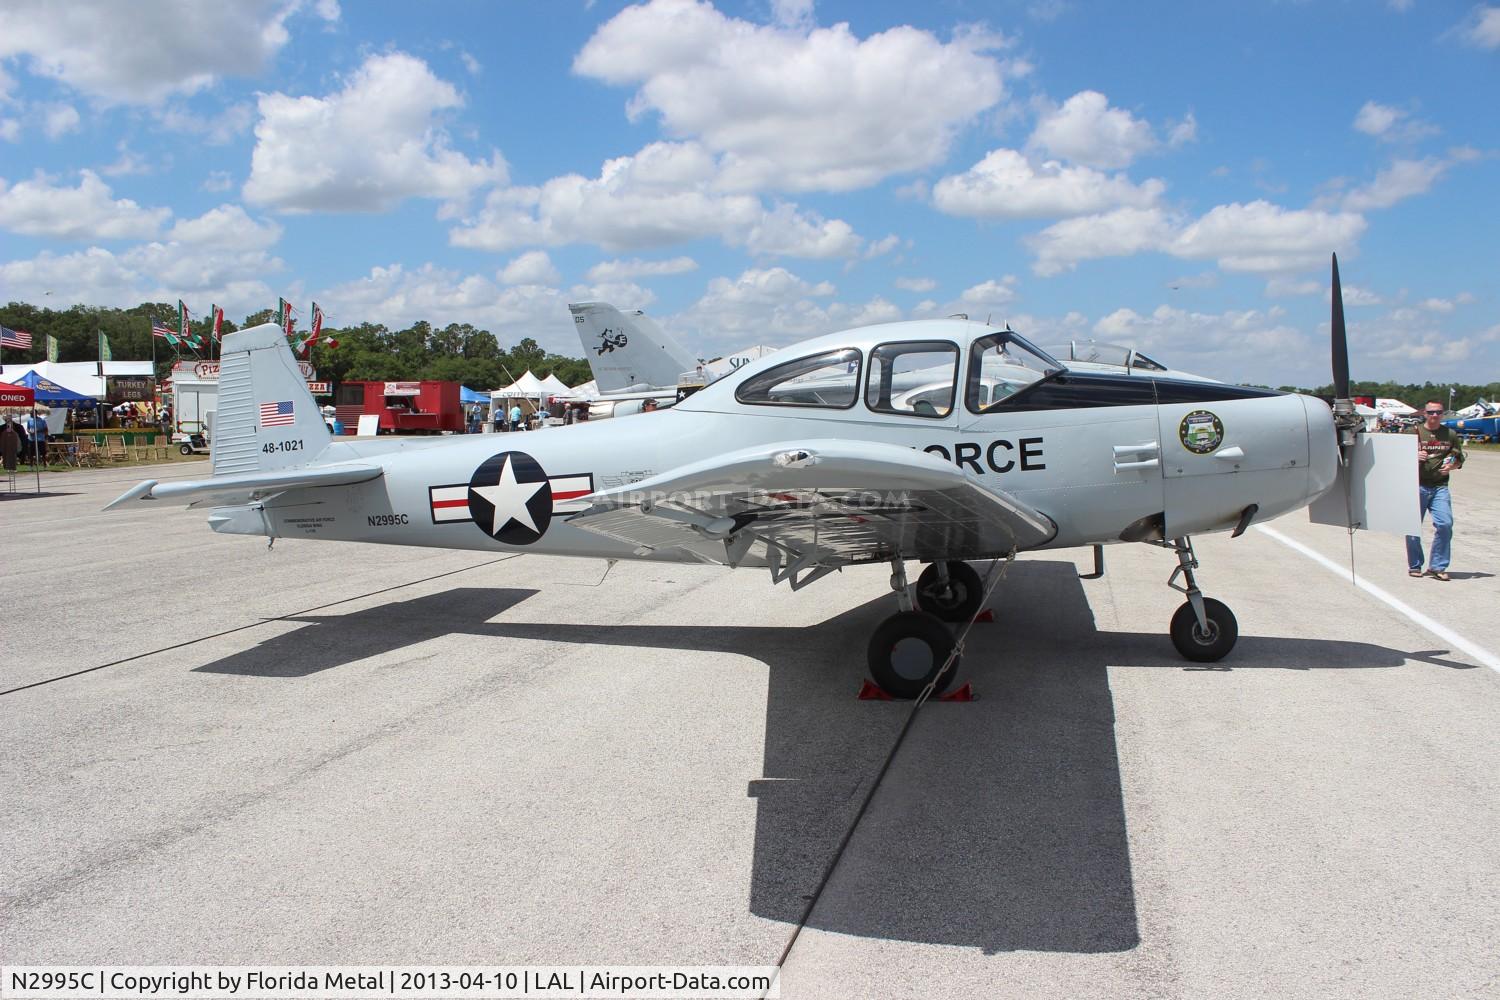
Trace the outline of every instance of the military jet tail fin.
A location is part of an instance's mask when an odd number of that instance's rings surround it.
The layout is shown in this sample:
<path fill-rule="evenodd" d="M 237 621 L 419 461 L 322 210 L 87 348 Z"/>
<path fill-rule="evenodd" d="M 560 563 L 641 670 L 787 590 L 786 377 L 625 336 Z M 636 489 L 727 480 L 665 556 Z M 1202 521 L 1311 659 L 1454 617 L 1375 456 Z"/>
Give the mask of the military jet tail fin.
<path fill-rule="evenodd" d="M 612 393 L 630 389 L 668 388 L 675 387 L 681 374 L 694 369 L 698 360 L 642 312 L 623 313 L 609 303 L 589 302 L 569 305 L 583 347 L 601 393 Z"/>

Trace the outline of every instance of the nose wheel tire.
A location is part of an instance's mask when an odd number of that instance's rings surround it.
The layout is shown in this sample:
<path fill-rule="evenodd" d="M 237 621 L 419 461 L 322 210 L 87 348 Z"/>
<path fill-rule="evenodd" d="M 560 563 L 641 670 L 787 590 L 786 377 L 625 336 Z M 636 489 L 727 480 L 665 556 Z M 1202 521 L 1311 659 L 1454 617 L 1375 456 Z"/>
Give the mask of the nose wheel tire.
<path fill-rule="evenodd" d="M 1173 615 L 1170 627 L 1171 638 L 1179 653 L 1186 659 L 1198 662 L 1211 662 L 1219 660 L 1229 653 L 1237 642 L 1238 630 L 1236 618 L 1226 605 L 1216 599 L 1204 598 L 1203 603 L 1208 625 L 1207 631 L 1200 627 L 1191 603 L 1184 603 Z"/>
<path fill-rule="evenodd" d="M 947 627 L 934 615 L 921 611 L 899 612 L 882 622 L 871 637 L 868 649 L 868 664 L 871 675 L 879 686 L 895 698 L 915 699 L 947 662 L 954 647 L 954 639 Z M 939 694 L 948 687 L 958 670 L 958 657 L 934 686 L 934 694 Z"/>
<path fill-rule="evenodd" d="M 966 622 L 978 611 L 983 600 L 983 583 L 979 574 L 967 562 L 949 560 L 946 564 L 948 579 L 946 585 L 940 580 L 937 564 L 930 564 L 923 570 L 916 584 L 917 605 L 923 610 L 946 622 Z"/>

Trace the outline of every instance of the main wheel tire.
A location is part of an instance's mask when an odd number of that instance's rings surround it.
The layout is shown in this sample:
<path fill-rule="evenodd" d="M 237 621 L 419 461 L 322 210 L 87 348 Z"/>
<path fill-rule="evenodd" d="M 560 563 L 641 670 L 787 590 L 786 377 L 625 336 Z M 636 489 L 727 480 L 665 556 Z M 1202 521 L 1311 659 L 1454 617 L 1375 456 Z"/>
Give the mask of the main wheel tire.
<path fill-rule="evenodd" d="M 1187 659 L 1198 662 L 1213 662 L 1221 659 L 1231 651 L 1237 641 L 1238 631 L 1237 620 L 1228 607 L 1217 599 L 1204 598 L 1203 603 L 1208 625 L 1206 634 L 1200 627 L 1190 602 L 1183 604 L 1173 615 L 1170 627 L 1171 638 L 1179 653 Z"/>
<path fill-rule="evenodd" d="M 188 456 L 192 455 L 192 447 L 188 444 L 184 443 L 179 446 L 179 452 L 184 456 Z"/>
<path fill-rule="evenodd" d="M 929 564 L 920 575 L 916 585 L 917 602 L 919 607 L 946 622 L 967 622 L 978 611 L 983 600 L 983 583 L 979 574 L 967 562 L 947 561 L 948 582 L 946 586 L 940 581 L 937 564 Z"/>
<path fill-rule="evenodd" d="M 915 699 L 947 662 L 954 646 L 953 636 L 945 625 L 933 615 L 922 611 L 908 611 L 897 613 L 880 624 L 871 637 L 868 649 L 868 665 L 875 682 L 889 694 L 902 699 Z M 936 685 L 934 695 L 944 691 L 957 673 L 959 662 L 957 656 Z"/>

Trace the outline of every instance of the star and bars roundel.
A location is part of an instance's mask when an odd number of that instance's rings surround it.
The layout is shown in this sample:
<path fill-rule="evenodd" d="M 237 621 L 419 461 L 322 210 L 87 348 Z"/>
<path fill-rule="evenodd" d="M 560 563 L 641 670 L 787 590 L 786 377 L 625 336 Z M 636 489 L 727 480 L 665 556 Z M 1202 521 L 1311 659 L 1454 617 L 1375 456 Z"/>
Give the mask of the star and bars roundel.
<path fill-rule="evenodd" d="M 555 513 L 569 513 L 587 506 L 579 500 L 593 491 L 591 473 L 549 476 L 535 458 L 521 451 L 505 451 L 490 457 L 476 469 L 468 483 L 429 487 L 431 517 L 434 524 L 472 522 L 496 541 L 511 545 L 528 545 L 542 537 Z"/>

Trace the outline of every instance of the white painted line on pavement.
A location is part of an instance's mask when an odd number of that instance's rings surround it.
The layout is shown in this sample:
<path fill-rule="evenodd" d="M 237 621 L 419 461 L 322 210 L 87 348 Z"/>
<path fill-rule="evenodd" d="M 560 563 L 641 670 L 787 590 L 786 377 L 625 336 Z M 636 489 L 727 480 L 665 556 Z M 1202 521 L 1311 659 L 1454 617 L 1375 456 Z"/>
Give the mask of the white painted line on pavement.
<path fill-rule="evenodd" d="M 1356 585 L 1402 614 L 1417 625 L 1467 655 L 1478 663 L 1500 672 L 1500 659 L 1485 649 L 1469 641 L 1450 629 L 1406 604 L 1387 592 L 1356 574 L 1353 579 Z M 1258 530 L 1318 563 L 1342 578 L 1349 579 L 1348 569 L 1310 548 L 1267 526 L 1259 525 Z"/>

